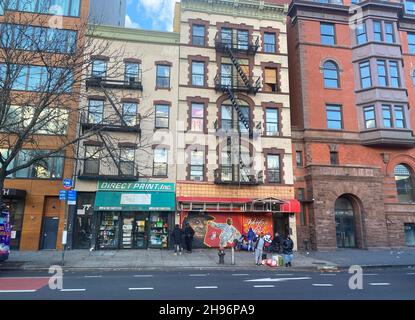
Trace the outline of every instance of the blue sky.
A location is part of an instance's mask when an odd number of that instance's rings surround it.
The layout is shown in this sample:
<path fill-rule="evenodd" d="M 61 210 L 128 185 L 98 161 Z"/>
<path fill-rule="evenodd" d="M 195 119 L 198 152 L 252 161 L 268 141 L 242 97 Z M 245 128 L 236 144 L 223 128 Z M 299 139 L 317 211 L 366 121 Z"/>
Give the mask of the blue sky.
<path fill-rule="evenodd" d="M 174 8 L 174 3 L 180 0 L 127 0 L 127 4 L 126 27 L 152 30 L 167 31 L 172 31 Z"/>

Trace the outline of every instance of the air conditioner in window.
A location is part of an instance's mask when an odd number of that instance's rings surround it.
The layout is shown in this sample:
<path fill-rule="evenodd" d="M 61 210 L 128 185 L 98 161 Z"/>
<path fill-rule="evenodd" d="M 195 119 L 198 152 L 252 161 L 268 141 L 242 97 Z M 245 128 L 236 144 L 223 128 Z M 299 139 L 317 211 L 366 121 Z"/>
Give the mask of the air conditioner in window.
<path fill-rule="evenodd" d="M 192 179 L 195 181 L 203 181 L 203 177 L 199 176 L 196 176 Z"/>

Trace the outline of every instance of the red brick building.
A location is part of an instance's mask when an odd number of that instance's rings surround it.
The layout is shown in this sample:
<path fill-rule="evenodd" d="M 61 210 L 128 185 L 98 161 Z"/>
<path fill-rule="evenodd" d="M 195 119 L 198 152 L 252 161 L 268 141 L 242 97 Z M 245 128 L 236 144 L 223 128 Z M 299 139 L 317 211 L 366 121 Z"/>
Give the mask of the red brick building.
<path fill-rule="evenodd" d="M 398 247 L 415 245 L 415 200 L 414 187 L 415 157 L 413 129 L 415 125 L 415 115 L 412 109 L 415 105 L 415 1 L 361 1 L 339 0 L 313 1 L 295 0 L 290 4 L 287 22 L 293 143 L 295 187 L 297 197 L 302 200 L 303 208 L 298 234 L 299 248 L 304 247 L 309 240 L 313 249 L 332 249 L 339 247 L 371 248 L 376 247 Z"/>

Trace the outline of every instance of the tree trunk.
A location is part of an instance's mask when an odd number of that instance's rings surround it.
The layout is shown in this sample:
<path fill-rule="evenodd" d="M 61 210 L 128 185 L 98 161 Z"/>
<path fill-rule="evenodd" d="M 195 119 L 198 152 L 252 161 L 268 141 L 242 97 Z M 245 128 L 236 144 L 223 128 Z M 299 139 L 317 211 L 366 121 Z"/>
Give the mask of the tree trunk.
<path fill-rule="evenodd" d="M 0 211 L 3 206 L 3 191 L 5 179 L 5 177 L 3 173 L 4 172 L 0 172 Z"/>

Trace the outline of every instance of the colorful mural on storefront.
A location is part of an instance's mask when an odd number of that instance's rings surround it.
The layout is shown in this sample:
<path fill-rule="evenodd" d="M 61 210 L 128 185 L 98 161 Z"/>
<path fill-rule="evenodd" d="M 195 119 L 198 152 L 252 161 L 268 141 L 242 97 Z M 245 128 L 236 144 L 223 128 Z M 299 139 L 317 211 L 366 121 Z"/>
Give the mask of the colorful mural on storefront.
<path fill-rule="evenodd" d="M 212 248 L 225 247 L 230 247 L 232 243 L 233 239 L 239 239 L 244 234 L 246 234 L 251 227 L 256 234 L 266 234 L 273 235 L 273 222 L 271 213 L 238 213 L 188 212 L 181 214 L 181 224 L 185 221 L 189 222 L 192 227 L 195 231 L 194 242 L 194 246 L 199 248 L 208 247 Z"/>

